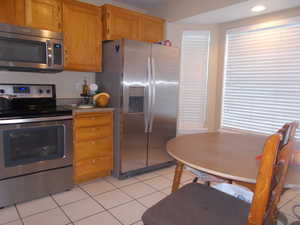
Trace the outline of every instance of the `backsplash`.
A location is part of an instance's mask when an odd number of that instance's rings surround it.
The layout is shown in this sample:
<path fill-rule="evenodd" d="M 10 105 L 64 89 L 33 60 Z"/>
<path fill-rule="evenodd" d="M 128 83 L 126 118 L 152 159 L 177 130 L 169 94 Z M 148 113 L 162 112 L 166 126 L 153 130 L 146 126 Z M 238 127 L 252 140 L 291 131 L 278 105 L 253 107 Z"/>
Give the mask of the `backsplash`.
<path fill-rule="evenodd" d="M 22 72 L 0 71 L 0 83 L 18 83 L 39 84 L 37 83 L 46 84 L 56 84 L 56 92 L 57 98 L 79 98 L 81 90 L 80 86 L 85 78 L 86 78 L 89 83 L 95 82 L 95 73 L 87 72 L 81 72 L 65 71 L 58 73 L 42 73 Z"/>

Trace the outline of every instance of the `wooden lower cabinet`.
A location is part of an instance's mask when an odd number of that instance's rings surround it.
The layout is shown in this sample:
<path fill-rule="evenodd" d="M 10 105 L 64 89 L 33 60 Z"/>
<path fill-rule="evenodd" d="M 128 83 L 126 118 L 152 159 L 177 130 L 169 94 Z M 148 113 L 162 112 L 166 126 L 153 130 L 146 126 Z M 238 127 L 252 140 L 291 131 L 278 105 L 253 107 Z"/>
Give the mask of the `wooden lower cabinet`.
<path fill-rule="evenodd" d="M 74 117 L 74 159 L 73 163 L 74 167 L 74 179 L 75 183 L 78 183 L 105 176 L 110 175 L 113 167 L 113 112 L 92 112 L 90 113 L 77 113 Z"/>

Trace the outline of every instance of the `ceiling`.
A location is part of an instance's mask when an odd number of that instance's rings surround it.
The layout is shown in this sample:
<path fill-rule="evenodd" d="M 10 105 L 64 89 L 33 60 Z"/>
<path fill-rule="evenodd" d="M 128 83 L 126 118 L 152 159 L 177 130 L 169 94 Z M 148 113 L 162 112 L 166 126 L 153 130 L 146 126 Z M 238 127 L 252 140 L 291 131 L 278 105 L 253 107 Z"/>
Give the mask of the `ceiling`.
<path fill-rule="evenodd" d="M 142 9 L 151 14 L 165 18 L 169 21 L 173 22 L 197 24 L 211 24 L 222 23 L 241 19 L 286 9 L 300 6 L 300 0 L 83 0 L 86 1 L 97 1 L 99 2 L 110 1 Z M 259 13 L 253 13 L 251 10 L 252 7 L 259 4 L 263 4 L 268 8 L 264 11 Z"/>
<path fill-rule="evenodd" d="M 209 24 L 222 23 L 241 19 L 250 17 L 264 14 L 300 6 L 300 0 L 250 0 L 243 2 L 239 3 L 219 9 L 213 10 L 208 12 L 202 13 L 198 15 L 183 19 L 177 22 L 185 23 L 200 24 Z M 268 8 L 264 11 L 259 13 L 255 13 L 251 11 L 251 7 L 262 4 Z"/>

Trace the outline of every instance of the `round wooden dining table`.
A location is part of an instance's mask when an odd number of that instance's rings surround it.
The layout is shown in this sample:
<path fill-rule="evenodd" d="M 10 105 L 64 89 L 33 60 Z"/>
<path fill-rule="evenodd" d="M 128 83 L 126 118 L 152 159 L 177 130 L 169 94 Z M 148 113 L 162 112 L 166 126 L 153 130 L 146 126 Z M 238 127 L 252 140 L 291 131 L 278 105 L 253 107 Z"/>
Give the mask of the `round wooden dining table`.
<path fill-rule="evenodd" d="M 262 135 L 223 132 L 214 132 L 210 133 L 205 133 L 179 136 L 169 141 L 167 145 L 167 150 L 170 155 L 178 161 L 174 178 L 172 191 L 176 191 L 179 186 L 183 165 L 186 165 L 197 170 L 231 181 L 248 186 L 255 185 L 260 161 L 256 157 L 262 154 L 264 143 L 267 137 L 267 136 Z M 285 188 L 300 188 L 300 166 L 290 165 L 285 184 Z M 293 149 L 300 149 L 300 143 L 295 143 Z"/>

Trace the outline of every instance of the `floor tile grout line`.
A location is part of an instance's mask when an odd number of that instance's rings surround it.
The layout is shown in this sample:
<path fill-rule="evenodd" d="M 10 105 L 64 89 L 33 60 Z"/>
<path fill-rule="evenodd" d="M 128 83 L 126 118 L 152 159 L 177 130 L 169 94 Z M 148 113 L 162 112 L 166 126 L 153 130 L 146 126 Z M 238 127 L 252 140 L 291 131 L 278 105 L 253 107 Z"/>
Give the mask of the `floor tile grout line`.
<path fill-rule="evenodd" d="M 83 186 L 85 185 L 79 186 L 80 189 L 85 192 L 94 200 L 107 211 L 115 218 L 122 224 L 123 224 L 121 221 L 112 214 L 110 212 L 110 210 L 129 203 L 135 201 L 142 205 L 145 209 L 147 209 L 149 208 L 138 200 L 139 199 L 148 196 L 149 196 L 157 192 L 159 192 L 165 195 L 167 195 L 160 190 L 157 190 L 157 189 L 148 184 L 143 182 L 144 181 L 138 180 L 137 182 L 126 185 L 120 187 L 115 185 L 104 178 L 103 178 L 105 181 L 111 184 L 115 187 L 115 189 L 102 193 L 96 195 L 92 195 L 85 190 L 84 190 Z M 119 204 L 111 208 L 107 209 L 94 198 L 103 194 L 115 191 L 116 190 L 118 190 L 125 194 L 129 197 L 131 198 L 131 200 L 127 202 Z M 122 188 L 132 185 L 136 184 L 138 183 L 142 183 L 152 188 L 153 190 L 153 192 L 147 194 L 142 196 L 139 196 L 138 198 L 131 196 L 124 191 L 123 192 Z M 141 220 L 138 220 L 138 221 L 131 223 L 133 224 Z M 157 177 L 161 175 L 156 176 Z M 153 178 L 155 178 L 154 176 Z M 152 179 L 151 177 L 150 179 Z M 166 188 L 168 188 L 167 186 Z"/>
<path fill-rule="evenodd" d="M 24 225 L 24 223 L 23 218 L 22 218 L 18 208 L 17 209 L 17 205 L 15 203 L 14 206 L 15 207 L 20 220 L 22 224 L 23 225 Z"/>
<path fill-rule="evenodd" d="M 105 210 L 103 211 L 106 211 L 108 213 L 114 218 L 122 225 L 125 225 L 117 218 L 107 209 L 95 199 L 94 199 L 92 195 L 90 195 L 87 191 L 83 190 L 85 193 L 86 191 L 86 195 L 87 193 L 90 197 L 91 198 Z"/>
<path fill-rule="evenodd" d="M 101 211 L 96 213 L 94 213 L 88 216 L 83 217 L 74 221 L 71 222 L 74 224 L 81 221 L 86 219 L 100 214 L 106 212 L 106 210 Z"/>
<path fill-rule="evenodd" d="M 59 205 L 58 201 L 57 203 L 56 201 L 54 197 L 52 196 L 54 201 L 56 202 L 60 208 L 61 208 L 68 205 L 75 203 L 79 201 L 85 200 L 89 198 L 89 196 L 88 196 L 84 198 L 75 200 L 64 204 Z"/>
<path fill-rule="evenodd" d="M 55 203 L 56 203 L 57 207 L 53 208 L 30 215 L 25 217 L 21 217 L 20 213 L 16 205 L 14 205 L 17 211 L 20 222 L 24 225 L 24 223 L 23 219 L 25 219 L 32 216 L 43 213 L 53 210 L 57 208 L 60 208 L 69 220 L 71 222 L 67 224 L 71 224 L 75 225 L 74 224 L 72 220 L 67 216 L 62 208 L 64 206 L 90 198 L 91 198 L 104 209 L 104 210 L 95 214 L 94 215 L 100 214 L 104 212 L 107 212 L 116 219 L 119 223 L 123 224 L 120 220 L 113 215 L 109 210 L 113 209 L 120 206 L 127 204 L 131 202 L 136 201 L 147 209 L 148 207 L 141 202 L 140 203 L 140 199 L 148 196 L 152 195 L 157 192 L 165 194 L 166 196 L 169 195 L 162 191 L 165 190 L 171 187 L 171 186 L 166 187 L 162 189 L 158 189 L 152 186 L 145 182 L 146 181 L 160 177 L 170 180 L 172 180 L 167 178 L 168 174 L 156 174 L 156 176 L 149 178 L 140 180 L 140 179 L 135 178 L 136 182 L 120 186 L 115 184 L 104 178 L 103 177 L 103 181 L 110 183 L 114 188 L 115 189 L 111 190 L 95 195 L 92 195 L 87 192 L 82 188 L 86 185 L 82 185 L 75 186 L 87 194 L 87 197 L 61 205 L 59 205 L 57 201 L 54 199 L 53 195 L 49 195 Z M 107 209 L 99 202 L 95 199 L 95 197 L 100 196 L 106 193 L 112 192 L 117 190 L 121 191 L 124 194 L 131 198 L 131 200 L 117 205 L 111 208 Z M 124 191 L 121 189 L 132 185 L 137 184 L 138 183 L 142 183 L 152 188 L 153 192 L 147 194 L 139 197 L 133 197 L 129 195 Z M 289 203 L 299 196 L 294 196 L 296 197 L 291 198 L 283 204 L 280 208 L 281 209 L 287 205 Z M 10 221 L 2 225 L 17 221 L 18 219 L 15 219 L 17 220 Z M 93 216 L 93 215 L 87 217 L 86 217 L 74 222 L 77 222 L 86 218 Z M 186 182 L 189 180 L 181 182 L 181 186 L 182 185 Z M 296 218 L 292 215 L 288 214 L 287 215 L 293 218 Z M 133 224 L 138 222 L 142 220 L 138 220 L 138 221 L 131 223 Z"/>
<path fill-rule="evenodd" d="M 109 183 L 115 187 L 119 189 L 124 187 L 132 185 L 141 182 L 139 180 L 133 177 L 133 178 L 137 180 L 137 181 L 132 183 L 120 186 L 118 186 L 109 181 L 104 178 L 105 181 Z M 115 179 L 117 179 L 116 177 Z"/>
<path fill-rule="evenodd" d="M 86 185 L 81 185 L 75 186 L 85 192 L 88 196 L 88 197 L 74 201 L 61 205 L 59 205 L 57 201 L 54 198 L 52 194 L 50 194 L 44 197 L 49 197 L 56 203 L 57 207 L 45 210 L 45 211 L 38 212 L 24 217 L 21 217 L 16 205 L 14 206 L 17 210 L 19 218 L 24 225 L 23 219 L 40 214 L 53 210 L 59 207 L 71 222 L 72 224 L 72 221 L 65 213 L 62 207 L 77 202 L 87 199 L 90 197 L 91 198 L 99 204 L 107 211 L 120 206 L 126 204 L 135 200 L 136 201 L 146 208 L 149 208 L 139 201 L 139 199 L 149 196 L 155 193 L 155 192 L 159 192 L 168 195 L 162 191 L 164 190 L 170 187 L 170 186 L 166 187 L 162 189 L 158 189 L 144 182 L 145 181 L 160 177 L 167 179 L 167 178 L 160 174 L 155 173 L 157 176 L 149 178 L 150 179 L 140 180 L 136 178 L 134 178 L 138 181 L 131 183 L 127 185 L 122 186 L 118 186 L 109 181 L 104 178 L 101 178 L 105 181 L 113 185 L 115 189 L 98 194 L 93 196 L 83 189 L 84 188 L 82 187 Z M 107 209 L 100 204 L 94 197 L 100 196 L 100 195 L 111 192 L 116 190 L 120 191 L 132 199 L 126 203 L 122 203 L 118 205 L 111 208 Z M 137 197 L 135 197 L 131 196 L 121 189 L 123 188 L 132 185 L 136 184 L 138 183 L 142 183 L 152 188 L 153 192 Z M 16 220 L 8 222 L 8 223 L 16 221 Z"/>
<path fill-rule="evenodd" d="M 295 199 L 300 197 L 300 194 L 296 194 L 299 196 L 293 196 L 295 197 L 291 198 L 284 203 L 279 209 L 281 209 L 285 206 L 291 202 L 295 200 Z"/>
<path fill-rule="evenodd" d="M 15 207 L 16 210 L 18 215 L 18 218 L 16 219 L 11 220 L 4 223 L 1 223 L 0 225 L 9 225 L 7 224 L 12 223 L 17 221 L 21 221 L 22 224 L 24 225 L 24 224 L 20 215 L 17 209 L 15 204 L 8 207 Z"/>
<path fill-rule="evenodd" d="M 52 208 L 42 211 L 31 214 L 27 216 L 21 217 L 22 219 L 23 220 L 36 215 L 51 211 L 52 210 L 59 208 L 60 207 L 55 207 L 53 208 Z M 45 196 L 43 197 L 47 197 L 49 196 Z"/>
<path fill-rule="evenodd" d="M 159 190 L 148 184 L 142 181 L 138 181 L 140 182 L 130 184 L 128 185 L 119 187 L 115 186 L 116 188 L 116 189 L 109 191 L 98 194 L 93 196 L 94 197 L 100 196 L 101 195 L 105 193 L 111 192 L 117 190 L 118 190 L 125 194 L 133 200 L 137 200 L 141 198 L 143 198 L 150 195 L 156 193 L 154 192 L 159 192 L 164 194 L 167 195 L 169 194 L 164 193 L 163 190 L 164 190 L 171 187 L 172 185 L 169 186 Z M 152 189 L 153 189 L 153 192 L 137 197 L 134 197 L 130 195 L 124 191 L 123 192 L 122 188 L 127 187 L 131 185 L 137 184 L 138 183 L 142 183 L 148 186 Z M 109 210 L 116 207 L 120 206 L 127 203 L 122 203 L 120 204 L 109 209 Z M 84 192 L 86 192 L 81 186 L 80 187 Z M 89 195 L 91 195 L 88 192 L 86 193 Z M 140 203 L 139 200 L 138 202 Z M 104 177 L 103 179 L 105 179 Z M 109 182 L 108 180 L 107 182 Z M 130 200 L 129 202 L 131 202 Z"/>
<path fill-rule="evenodd" d="M 73 224 L 71 218 L 67 215 L 63 209 L 58 203 L 53 196 L 54 195 L 50 195 L 50 196 L 54 202 L 58 205 L 58 207 L 70 222 Z"/>
<path fill-rule="evenodd" d="M 115 186 L 114 185 L 115 189 L 105 192 L 95 195 L 92 195 L 90 196 L 96 197 L 106 193 L 112 192 L 116 190 L 122 191 L 121 192 L 129 197 L 133 200 L 135 200 L 139 198 L 144 197 L 153 193 L 158 190 L 154 189 L 156 188 L 151 187 L 153 190 L 153 192 L 147 194 L 139 197 L 137 198 L 130 195 L 123 190 L 122 189 L 122 188 L 127 187 L 131 185 L 134 185 L 138 183 L 144 183 L 141 181 L 137 181 L 139 182 L 133 183 L 125 186 L 119 187 Z M 90 195 L 90 194 L 81 187 L 80 187 L 81 189 L 89 195 Z"/>

